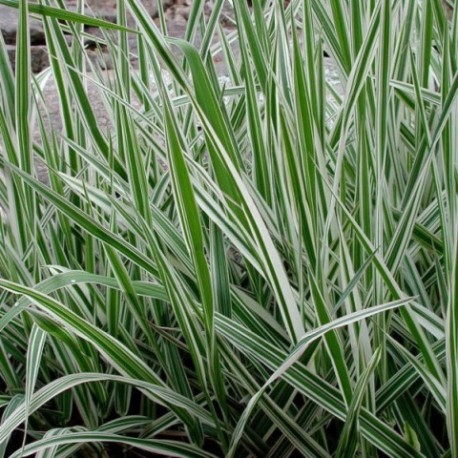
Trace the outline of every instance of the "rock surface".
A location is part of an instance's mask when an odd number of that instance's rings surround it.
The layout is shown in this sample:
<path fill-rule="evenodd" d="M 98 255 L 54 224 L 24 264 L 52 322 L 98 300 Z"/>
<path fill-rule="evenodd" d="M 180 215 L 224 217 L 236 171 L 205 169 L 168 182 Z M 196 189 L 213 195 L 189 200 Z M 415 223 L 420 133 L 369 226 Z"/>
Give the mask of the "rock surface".
<path fill-rule="evenodd" d="M 49 61 L 48 52 L 46 46 L 42 45 L 31 46 L 31 62 L 32 72 L 37 73 L 41 72 L 45 68 L 49 66 Z M 6 46 L 7 52 L 12 66 L 14 69 L 16 58 L 16 46 L 11 44 Z"/>
<path fill-rule="evenodd" d="M 12 45 L 16 43 L 16 39 L 18 24 L 18 10 L 14 8 L 4 6 L 0 6 L 0 31 L 2 34 L 6 44 Z M 40 20 L 30 19 L 30 37 L 32 45 L 45 45 L 45 36 Z"/>
<path fill-rule="evenodd" d="M 165 17 L 169 34 L 176 37 L 184 36 L 192 4 L 192 0 L 163 0 L 165 11 Z M 54 80 L 50 78 L 45 87 L 43 93 L 44 100 L 41 106 L 45 121 L 46 131 L 61 131 L 62 126 L 58 93 Z M 1 31 L 8 43 L 7 48 L 10 59 L 14 65 L 16 49 L 14 44 L 17 21 L 17 10 L 0 6 L 0 25 Z M 49 63 L 43 32 L 39 21 L 32 21 L 33 37 L 34 36 L 37 44 L 31 47 L 32 67 L 34 72 L 41 72 Z M 97 86 L 89 82 L 87 90 L 99 127 L 109 133 L 111 121 Z M 85 0 L 91 9 L 86 10 L 86 14 L 92 14 L 110 21 L 116 22 L 116 0 Z M 86 49 L 88 59 L 102 63 L 101 67 L 108 70 L 113 66 L 109 54 L 96 46 L 91 46 L 88 39 Z M 233 10 L 227 1 L 223 10 L 221 23 L 225 31 L 229 32 L 234 30 L 233 21 Z M 342 89 L 339 84 L 339 79 L 334 65 L 326 58 L 326 77 L 336 88 L 337 92 L 341 93 Z M 227 69 L 225 63 L 220 54 L 215 57 L 216 71 L 221 76 L 227 75 Z M 157 5 L 156 1 L 145 0 L 148 12 L 155 20 L 159 24 Z M 37 161 L 36 165 L 38 176 L 43 182 L 47 182 L 47 168 Z M 40 135 L 37 124 L 31 126 L 34 140 L 37 144 L 41 143 Z M 103 38 L 103 35 L 99 29 L 87 28 L 87 33 L 96 37 Z M 212 13 L 213 1 L 209 0 L 205 4 L 205 13 L 207 17 Z M 133 33 L 129 38 L 132 51 L 135 52 L 136 46 L 136 38 Z M 76 9 L 77 0 L 67 0 L 66 7 Z M 107 71 L 105 75 L 108 79 L 112 78 L 112 72 Z M 196 36 L 196 44 L 200 42 L 200 37 Z M 69 46 L 72 38 L 68 36 Z M 237 55 L 237 49 L 233 50 Z"/>
<path fill-rule="evenodd" d="M 31 59 L 32 71 L 36 73 L 40 72 L 49 65 L 49 60 L 46 49 L 46 43 L 45 34 L 40 20 L 31 18 L 29 23 L 30 29 Z M 5 6 L 0 6 L 0 31 L 7 46 L 7 50 L 11 63 L 14 69 L 16 51 L 15 50 L 19 15 L 17 9 Z M 85 14 L 98 17 L 110 22 L 116 22 L 117 18 L 117 0 L 86 0 L 86 6 Z M 102 67 L 108 69 L 112 67 L 111 61 L 108 55 L 89 51 L 88 54 L 89 59 L 102 62 Z M 148 0 L 143 3 L 150 16 L 154 18 L 158 16 L 158 8 L 156 0 Z M 67 9 L 76 11 L 79 0 L 67 0 L 65 3 Z M 99 36 L 102 34 L 97 29 L 89 28 L 88 33 Z M 162 2 L 165 9 L 168 8 L 174 3 L 172 0 L 166 0 Z"/>
<path fill-rule="evenodd" d="M 86 0 L 85 4 L 88 5 L 84 14 L 92 14 L 111 22 L 116 22 L 117 0 Z M 158 6 L 156 0 L 149 0 L 141 2 L 151 17 L 157 17 L 158 13 Z M 65 3 L 67 8 L 70 9 L 75 10 L 78 4 L 78 0 L 67 0 Z M 170 0 L 162 1 L 163 6 L 167 8 L 174 2 Z"/>

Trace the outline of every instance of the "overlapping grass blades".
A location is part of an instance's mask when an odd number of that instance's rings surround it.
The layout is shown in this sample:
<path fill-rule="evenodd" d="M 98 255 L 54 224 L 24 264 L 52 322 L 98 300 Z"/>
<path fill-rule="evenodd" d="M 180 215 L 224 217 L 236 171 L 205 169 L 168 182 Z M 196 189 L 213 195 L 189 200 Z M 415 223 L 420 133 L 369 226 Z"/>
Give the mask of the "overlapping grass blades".
<path fill-rule="evenodd" d="M 316 0 L 232 1 L 233 30 L 219 27 L 224 1 L 216 1 L 212 15 L 206 16 L 205 2 L 194 1 L 183 41 L 169 36 L 162 12 L 157 26 L 138 0 L 119 1 L 117 25 L 89 16 L 81 0 L 76 12 L 65 11 L 63 1 L 0 0 L 1 4 L 19 9 L 16 71 L 9 66 L 5 44 L 0 40 L 1 223 L 0 228 L 0 456 L 64 456 L 90 451 L 173 456 L 355 456 L 427 457 L 458 456 L 458 245 L 457 70 L 458 14 L 449 23 L 439 0 L 320 1 Z M 52 67 L 41 75 L 31 76 L 28 28 L 30 13 L 42 17 Z M 104 72 L 88 59 L 83 44 L 88 34 L 83 25 L 99 27 L 109 51 L 115 70 Z M 43 88 L 54 83 L 63 128 L 51 128 Z M 131 64 L 135 42 L 138 69 Z"/>

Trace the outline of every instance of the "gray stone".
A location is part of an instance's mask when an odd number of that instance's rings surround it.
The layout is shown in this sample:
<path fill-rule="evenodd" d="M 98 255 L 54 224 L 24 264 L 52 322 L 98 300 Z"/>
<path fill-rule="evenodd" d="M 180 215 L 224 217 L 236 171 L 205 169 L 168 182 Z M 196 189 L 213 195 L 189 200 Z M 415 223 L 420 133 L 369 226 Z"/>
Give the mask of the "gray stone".
<path fill-rule="evenodd" d="M 31 46 L 31 62 L 32 72 L 37 73 L 41 72 L 45 68 L 49 66 L 49 59 L 47 50 L 46 46 L 38 45 L 40 46 Z M 16 45 L 6 45 L 7 51 L 11 64 L 14 70 L 15 65 L 16 55 Z"/>
<path fill-rule="evenodd" d="M 102 19 L 108 22 L 115 23 L 117 22 L 117 14 L 116 9 L 99 9 L 95 10 L 91 9 L 85 9 L 84 14 L 90 17 L 95 17 L 99 19 Z M 77 6 L 67 6 L 67 10 L 73 12 L 78 12 Z"/>
<path fill-rule="evenodd" d="M 109 53 L 105 52 L 100 52 L 100 50 L 96 49 L 95 50 L 87 49 L 86 52 L 88 58 L 94 65 L 99 66 L 103 70 L 109 70 L 113 69 L 113 61 Z"/>
<path fill-rule="evenodd" d="M 116 0 L 86 0 L 86 5 L 85 14 L 92 15 L 114 23 L 117 21 L 117 9 Z M 142 2 L 143 6 L 151 17 L 156 18 L 158 15 L 158 8 L 156 0 L 148 0 Z M 66 4 L 66 8 L 72 11 L 76 11 L 77 0 L 67 0 Z M 166 9 L 173 5 L 176 0 L 163 0 L 162 4 L 165 10 Z"/>
<path fill-rule="evenodd" d="M 31 65 L 33 73 L 38 73 L 40 72 L 50 65 L 48 52 L 46 46 L 31 46 Z M 88 59 L 94 64 L 100 66 L 101 69 L 108 70 L 113 68 L 113 62 L 111 56 L 106 52 L 101 52 L 97 49 L 87 49 L 86 52 Z M 15 68 L 16 53 L 16 49 L 15 45 L 6 45 L 7 52 L 13 69 Z"/>
<path fill-rule="evenodd" d="M 448 20 L 452 20 L 453 18 L 454 1 L 446 0 L 442 0 L 446 14 Z"/>
<path fill-rule="evenodd" d="M 0 30 L 6 43 L 9 44 L 15 44 L 18 24 L 18 10 L 14 8 L 4 6 L 0 6 Z M 30 39 L 32 45 L 41 45 L 45 44 L 45 36 L 41 22 L 36 19 L 30 19 L 29 23 L 30 31 Z"/>

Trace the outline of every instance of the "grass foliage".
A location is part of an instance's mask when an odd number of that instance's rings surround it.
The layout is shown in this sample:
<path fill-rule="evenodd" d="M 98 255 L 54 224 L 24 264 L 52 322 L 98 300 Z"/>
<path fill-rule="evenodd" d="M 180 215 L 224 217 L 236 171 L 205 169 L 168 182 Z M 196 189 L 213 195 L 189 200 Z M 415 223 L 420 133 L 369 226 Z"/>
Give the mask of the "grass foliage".
<path fill-rule="evenodd" d="M 88 16 L 81 1 L 77 12 L 66 12 L 63 1 L 0 0 L 0 4 L 20 8 L 16 71 L 10 68 L 4 43 L 0 40 L 0 130 L 2 139 L 0 197 L 0 374 L 1 396 L 0 456 L 59 457 L 106 453 L 117 456 L 123 446 L 131 456 L 373 457 L 458 457 L 458 129 L 458 16 L 446 17 L 441 0 L 327 0 L 257 1 L 234 0 L 235 26 L 232 32 L 219 26 L 223 0 L 216 0 L 212 15 L 206 19 L 203 0 L 193 1 L 184 41 L 168 37 L 164 15 L 156 27 L 139 0 L 118 1 L 118 26 Z M 31 76 L 28 22 L 33 14 L 42 17 L 52 65 L 40 75 Z M 106 73 L 85 57 L 84 41 L 89 38 L 84 24 L 100 26 L 114 62 L 114 70 Z M 51 129 L 42 91 L 52 79 L 57 88 L 62 129 Z M 87 90 L 95 85 L 111 125 L 107 129 L 98 118 Z M 327 55 L 338 70 L 342 90 L 329 82 Z M 135 37 L 139 68 L 132 68 L 129 34 Z M 220 79 L 212 57 L 225 61 L 229 78 Z M 47 180 L 38 179 L 36 157 L 47 167 Z M 71 48 L 63 33 L 74 35 Z"/>

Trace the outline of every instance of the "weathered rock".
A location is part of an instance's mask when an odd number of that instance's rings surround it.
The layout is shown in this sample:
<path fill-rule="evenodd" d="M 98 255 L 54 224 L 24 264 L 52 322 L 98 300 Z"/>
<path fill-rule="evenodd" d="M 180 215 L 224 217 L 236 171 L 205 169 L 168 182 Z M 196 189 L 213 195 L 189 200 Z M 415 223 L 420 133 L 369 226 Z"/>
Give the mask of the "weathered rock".
<path fill-rule="evenodd" d="M 90 11 L 96 16 L 111 22 L 116 22 L 116 10 L 117 8 L 115 0 L 86 0 L 87 9 L 85 10 L 87 15 Z M 156 0 L 150 0 L 142 2 L 150 16 L 154 18 L 158 16 L 158 6 Z M 77 0 L 67 0 L 66 5 L 67 9 L 75 9 L 77 4 Z M 176 2 L 176 0 L 163 0 L 162 4 L 165 9 L 168 8 Z"/>
<path fill-rule="evenodd" d="M 0 30 L 6 43 L 9 44 L 16 44 L 16 39 L 18 24 L 18 10 L 14 8 L 4 6 L 0 6 Z M 45 36 L 41 22 L 36 19 L 30 19 L 29 25 L 31 45 L 41 45 L 45 44 Z"/>
<path fill-rule="evenodd" d="M 113 69 L 113 60 L 108 52 L 102 52 L 98 49 L 87 49 L 86 51 L 87 55 L 91 62 L 98 66 L 103 70 L 109 70 Z"/>
<path fill-rule="evenodd" d="M 228 0 L 226 0 L 223 5 L 221 12 L 220 18 L 219 19 L 222 26 L 226 28 L 231 28 L 235 27 L 235 14 L 233 6 Z M 211 1 L 207 3 L 206 2 L 205 7 L 209 16 L 213 10 L 215 2 Z"/>
<path fill-rule="evenodd" d="M 447 18 L 450 20 L 452 20 L 453 16 L 453 8 L 454 2 L 449 0 L 442 0 L 446 14 Z"/>
<path fill-rule="evenodd" d="M 50 65 L 48 52 L 46 46 L 31 46 L 31 65 L 33 73 L 38 73 L 40 72 Z M 102 52 L 98 49 L 87 49 L 86 51 L 88 59 L 94 64 L 100 66 L 101 69 L 108 70 L 113 68 L 113 62 L 111 56 L 106 52 Z M 13 69 L 15 68 L 16 53 L 16 49 L 15 45 L 6 45 L 8 55 Z"/>
<path fill-rule="evenodd" d="M 84 12 L 85 16 L 95 17 L 99 19 L 102 19 L 108 22 L 115 23 L 117 22 L 117 14 L 116 9 L 110 8 L 95 9 L 90 8 L 90 9 L 86 8 Z M 78 12 L 77 7 L 75 6 L 66 6 L 67 10 L 74 12 Z"/>
<path fill-rule="evenodd" d="M 49 66 L 49 59 L 47 50 L 46 46 L 40 45 L 38 46 L 31 46 L 31 62 L 32 72 L 36 73 L 41 72 L 45 68 Z M 11 64 L 13 68 L 15 67 L 16 53 L 16 45 L 6 45 L 7 51 Z"/>

